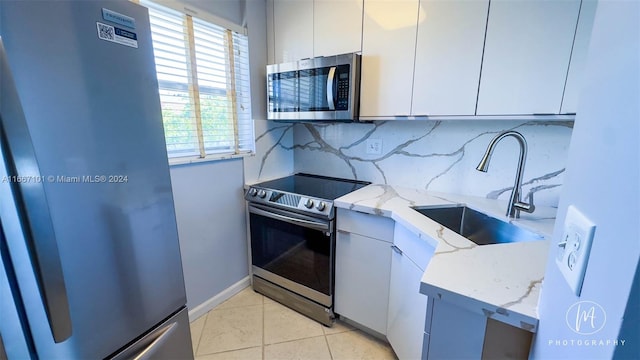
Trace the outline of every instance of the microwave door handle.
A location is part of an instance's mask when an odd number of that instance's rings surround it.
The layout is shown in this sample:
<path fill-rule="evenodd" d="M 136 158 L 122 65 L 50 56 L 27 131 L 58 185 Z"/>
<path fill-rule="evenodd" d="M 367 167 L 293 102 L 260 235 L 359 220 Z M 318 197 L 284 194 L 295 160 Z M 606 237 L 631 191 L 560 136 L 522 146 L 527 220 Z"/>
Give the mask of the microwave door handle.
<path fill-rule="evenodd" d="M 328 105 L 330 110 L 335 110 L 334 95 L 334 85 L 333 87 L 335 77 L 336 67 L 331 67 L 328 74 L 327 81 L 326 92 Z"/>

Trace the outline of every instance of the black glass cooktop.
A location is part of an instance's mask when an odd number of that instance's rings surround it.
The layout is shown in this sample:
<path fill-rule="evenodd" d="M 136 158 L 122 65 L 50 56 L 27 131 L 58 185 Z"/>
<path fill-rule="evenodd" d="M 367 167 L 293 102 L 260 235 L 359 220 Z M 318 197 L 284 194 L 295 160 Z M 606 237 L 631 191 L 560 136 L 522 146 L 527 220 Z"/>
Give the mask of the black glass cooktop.
<path fill-rule="evenodd" d="M 370 182 L 336 178 L 301 173 L 298 174 L 257 184 L 256 186 L 267 189 L 283 191 L 296 194 L 319 198 L 329 200 L 333 200 L 370 184 Z"/>

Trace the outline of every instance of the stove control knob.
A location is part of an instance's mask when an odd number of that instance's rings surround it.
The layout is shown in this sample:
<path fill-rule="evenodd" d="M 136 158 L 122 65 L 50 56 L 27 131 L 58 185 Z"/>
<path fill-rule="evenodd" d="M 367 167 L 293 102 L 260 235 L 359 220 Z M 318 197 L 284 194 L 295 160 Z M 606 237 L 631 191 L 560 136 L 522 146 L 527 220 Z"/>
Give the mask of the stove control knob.
<path fill-rule="evenodd" d="M 257 195 L 258 191 L 254 188 L 250 188 L 249 193 L 250 196 L 255 197 Z"/>
<path fill-rule="evenodd" d="M 325 202 L 321 202 L 323 201 L 319 202 L 316 206 L 316 209 L 319 211 L 323 211 L 326 207 L 326 206 Z"/>
<path fill-rule="evenodd" d="M 261 198 L 265 198 L 266 196 L 266 191 L 264 190 L 259 190 L 257 194 L 257 196 Z"/>
<path fill-rule="evenodd" d="M 313 207 L 314 203 L 312 199 L 307 199 L 305 203 L 304 204 L 305 207 L 309 209 L 311 209 Z"/>

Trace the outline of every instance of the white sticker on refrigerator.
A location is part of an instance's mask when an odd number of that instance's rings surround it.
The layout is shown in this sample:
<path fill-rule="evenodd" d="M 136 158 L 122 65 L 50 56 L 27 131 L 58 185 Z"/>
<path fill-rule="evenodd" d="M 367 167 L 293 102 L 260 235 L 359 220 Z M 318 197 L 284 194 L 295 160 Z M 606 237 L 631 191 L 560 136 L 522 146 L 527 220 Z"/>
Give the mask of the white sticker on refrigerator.
<path fill-rule="evenodd" d="M 137 35 L 135 33 L 116 27 L 98 22 L 97 23 L 98 38 L 108 41 L 135 48 L 139 48 L 138 47 Z"/>

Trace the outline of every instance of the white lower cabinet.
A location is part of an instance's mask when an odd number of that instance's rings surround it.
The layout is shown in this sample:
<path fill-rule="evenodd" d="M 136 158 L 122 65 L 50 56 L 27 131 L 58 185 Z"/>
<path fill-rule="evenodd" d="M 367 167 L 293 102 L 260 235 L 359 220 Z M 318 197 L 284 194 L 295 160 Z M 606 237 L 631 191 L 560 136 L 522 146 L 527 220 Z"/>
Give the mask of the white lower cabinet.
<path fill-rule="evenodd" d="M 382 335 L 386 335 L 389 292 L 389 281 L 391 262 L 390 246 L 392 245 L 393 229 L 393 220 L 383 217 L 339 209 L 337 223 L 338 230 L 336 243 L 335 280 L 335 299 L 334 309 L 336 313 Z"/>
<path fill-rule="evenodd" d="M 481 359 L 485 360 L 496 359 L 528 359 L 533 337 L 533 333 L 510 325 L 447 302 L 437 299 L 430 302 L 429 310 L 433 313 L 427 316 L 427 323 L 424 328 L 423 341 L 427 341 L 423 346 L 423 359 Z"/>
<path fill-rule="evenodd" d="M 431 359 L 473 359 L 528 358 L 533 334 L 525 330 L 488 318 L 484 315 L 420 293 L 421 279 L 436 249 L 430 244 L 435 242 L 416 235 L 403 226 L 388 218 L 338 208 L 337 223 L 335 293 L 334 309 L 336 313 L 349 320 L 368 332 L 387 339 L 400 360 Z"/>
<path fill-rule="evenodd" d="M 392 255 L 391 274 L 389 294 L 389 307 L 387 325 L 387 338 L 399 359 L 420 359 L 422 351 L 422 342 L 424 334 L 424 325 L 428 296 L 419 293 L 419 287 L 423 272 L 404 254 L 393 250 Z"/>
<path fill-rule="evenodd" d="M 440 300 L 434 300 L 433 305 L 431 322 L 430 326 L 424 328 L 424 332 L 429 334 L 428 354 L 424 354 L 423 358 L 430 359 L 480 359 L 482 354 L 486 324 L 486 317 L 472 312 L 462 308 Z"/>
<path fill-rule="evenodd" d="M 420 283 L 426 267 L 435 249 L 425 241 L 409 231 L 401 225 L 395 224 L 394 243 L 391 255 L 391 271 L 389 291 L 389 306 L 387 324 L 387 338 L 399 359 L 419 359 L 423 357 L 423 341 L 428 302 L 428 297 L 420 293 Z"/>

